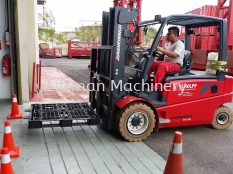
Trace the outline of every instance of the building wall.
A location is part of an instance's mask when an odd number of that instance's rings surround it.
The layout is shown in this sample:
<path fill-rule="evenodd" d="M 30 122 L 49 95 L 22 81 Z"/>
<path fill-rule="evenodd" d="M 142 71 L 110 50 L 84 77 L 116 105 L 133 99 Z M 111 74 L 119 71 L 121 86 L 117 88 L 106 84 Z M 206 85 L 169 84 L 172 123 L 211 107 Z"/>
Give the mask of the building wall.
<path fill-rule="evenodd" d="M 19 69 L 20 73 L 19 71 L 20 76 L 18 77 L 20 82 L 18 87 L 21 92 L 22 100 L 23 103 L 28 102 L 30 98 L 29 93 L 33 92 L 32 91 L 32 78 L 33 62 L 38 63 L 39 63 L 38 37 L 37 16 L 37 0 L 19 0 L 21 1 L 17 1 L 16 7 L 17 11 L 16 18 L 17 34 L 18 46 L 17 44 L 18 49 Z M 35 82 L 35 86 L 34 90 L 35 92 L 37 88 L 37 84 Z M 36 82 L 36 77 L 35 80 Z"/>
<path fill-rule="evenodd" d="M 0 99 L 10 99 L 11 97 L 11 76 L 3 76 L 2 59 L 5 54 L 9 53 L 9 48 L 7 48 L 5 47 L 6 43 L 5 38 L 5 32 L 7 25 L 6 16 L 6 7 L 5 0 L 0 0 L 0 37 L 1 45 L 2 49 L 0 49 L 0 59 L 1 63 L 0 72 Z"/>
<path fill-rule="evenodd" d="M 37 0 L 24 0 L 25 2 L 26 21 L 26 28 L 27 34 L 26 32 L 27 38 L 27 53 L 28 59 L 29 77 L 29 81 L 30 93 L 32 90 L 32 74 L 33 62 L 37 63 L 38 64 L 39 62 L 39 58 L 38 37 L 38 33 L 37 14 Z M 34 91 L 36 91 L 36 88 L 38 87 L 35 87 Z"/>

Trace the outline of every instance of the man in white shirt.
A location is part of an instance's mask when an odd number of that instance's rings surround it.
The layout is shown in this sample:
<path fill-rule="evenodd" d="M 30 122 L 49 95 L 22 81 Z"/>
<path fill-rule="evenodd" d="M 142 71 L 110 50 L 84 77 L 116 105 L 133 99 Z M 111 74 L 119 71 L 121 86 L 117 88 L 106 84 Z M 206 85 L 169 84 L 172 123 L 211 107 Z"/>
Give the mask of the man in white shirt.
<path fill-rule="evenodd" d="M 175 26 L 172 27 L 168 28 L 167 39 L 170 43 L 168 45 L 166 49 L 160 48 L 162 47 L 157 47 L 157 50 L 161 52 L 161 56 L 164 56 L 164 60 L 162 61 L 157 61 L 159 60 L 154 61 L 150 69 L 147 74 L 148 76 L 149 77 L 152 72 L 156 70 L 156 72 L 153 80 L 153 84 L 155 84 L 153 87 L 156 91 L 158 89 L 158 85 L 155 85 L 160 83 L 164 77 L 166 73 L 171 72 L 180 72 L 180 70 L 183 65 L 184 54 L 185 48 L 184 43 L 178 39 L 179 35 L 179 28 Z"/>

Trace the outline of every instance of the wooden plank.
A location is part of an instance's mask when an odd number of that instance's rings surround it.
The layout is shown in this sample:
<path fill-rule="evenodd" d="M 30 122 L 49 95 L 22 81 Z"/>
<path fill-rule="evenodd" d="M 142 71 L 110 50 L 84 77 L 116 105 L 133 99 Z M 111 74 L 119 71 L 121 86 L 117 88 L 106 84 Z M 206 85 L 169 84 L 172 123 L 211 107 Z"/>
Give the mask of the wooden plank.
<path fill-rule="evenodd" d="M 21 157 L 23 165 L 22 164 L 23 170 L 23 174 L 40 174 L 44 173 L 49 174 L 53 174 L 50 167 L 48 158 L 46 157 L 36 157 L 32 158 L 27 155 L 26 156 L 25 154 L 26 158 L 23 158 Z M 43 166 L 41 165 L 42 163 L 43 165 Z M 14 166 L 13 167 L 14 169 Z M 15 172 L 16 174 L 16 171 Z"/>
<path fill-rule="evenodd" d="M 109 153 L 102 143 L 98 138 L 93 138 L 91 139 L 90 139 L 92 143 L 95 147 L 98 152 L 105 163 L 106 165 L 109 169 L 112 174 L 122 174 L 124 173 L 121 168 L 120 165 L 119 167 L 115 160 Z"/>
<path fill-rule="evenodd" d="M 54 132 L 58 145 L 59 151 L 60 149 L 61 156 L 63 160 L 65 167 L 67 171 L 67 173 L 72 174 L 72 173 L 75 174 L 81 173 L 81 170 L 78 164 L 78 163 L 75 158 L 72 150 L 68 142 L 64 132 L 63 132 L 62 128 L 58 127 L 54 128 L 53 127 Z"/>
<path fill-rule="evenodd" d="M 44 135 L 42 129 L 40 129 L 38 130 L 25 132 L 25 135 L 23 141 L 23 148 L 21 148 L 20 159 L 22 159 L 23 166 L 23 173 L 48 173 L 48 174 L 52 173 L 52 171 L 49 159 L 49 155 L 46 147 Z M 39 165 L 37 164 L 43 164 L 43 168 Z"/>
<path fill-rule="evenodd" d="M 110 139 L 116 147 L 124 156 L 130 163 L 135 169 L 138 173 L 149 173 L 147 174 L 151 173 L 146 166 L 144 166 L 131 150 L 127 148 L 128 147 L 124 145 L 123 141 L 117 139 L 113 137 L 110 137 Z"/>
<path fill-rule="evenodd" d="M 102 143 L 92 130 L 91 130 L 89 126 L 88 127 L 86 126 L 84 127 L 83 125 L 83 130 L 90 139 L 90 140 L 100 156 L 106 165 L 109 169 L 112 174 L 117 173 L 115 174 L 119 174 L 124 173 L 118 165 L 114 159 L 110 154 Z"/>
<path fill-rule="evenodd" d="M 96 172 L 91 163 L 90 159 L 89 159 L 87 154 L 83 148 L 77 137 L 72 128 L 64 128 L 64 131 L 68 140 L 69 141 L 75 157 L 79 164 L 81 170 L 83 174 L 92 174 L 96 173 Z"/>
<path fill-rule="evenodd" d="M 163 171 L 166 163 L 166 161 L 154 151 L 147 146 L 147 145 L 142 142 L 136 143 L 132 143 L 128 142 L 127 143 L 132 144 L 133 144 L 144 154 L 143 156 L 148 158 L 147 160 L 149 159 L 153 162 L 155 166 L 155 167 L 156 172 L 158 168 L 162 171 Z M 117 135 L 113 136 L 115 135 L 109 133 L 105 133 L 105 130 L 100 126 L 90 126 L 93 131 L 95 131 L 98 136 L 99 137 L 103 137 L 103 136 L 112 140 L 113 139 L 120 141 L 120 140 L 117 139 L 121 137 Z M 122 139 L 123 142 L 126 143 L 126 141 L 125 141 Z M 159 170 L 158 172 L 160 173 Z M 99 128 L 96 128 L 97 127 Z"/>
<path fill-rule="evenodd" d="M 110 140 L 108 135 L 104 134 L 104 132 L 100 129 L 96 129 L 96 127 L 90 126 L 90 127 L 95 133 L 100 140 L 108 151 L 118 164 L 118 166 L 122 168 L 122 170 L 126 173 L 139 173 L 132 165 L 130 161 L 127 160 L 122 152 L 117 148 L 116 147 L 111 140 Z"/>
<path fill-rule="evenodd" d="M 73 127 L 74 131 L 78 138 L 82 146 L 89 158 L 91 162 L 97 173 L 102 173 L 106 174 L 110 173 L 104 162 L 101 158 L 96 150 L 92 144 L 87 136 L 86 136 L 81 127 Z"/>
<path fill-rule="evenodd" d="M 44 130 L 44 133 L 47 146 L 48 153 L 51 154 L 49 158 L 51 165 L 51 166 L 53 173 L 60 174 L 68 173 L 67 172 L 65 168 L 63 160 L 60 153 L 59 147 L 58 147 L 56 139 L 52 129 L 51 128 L 47 128 L 42 130 Z"/>

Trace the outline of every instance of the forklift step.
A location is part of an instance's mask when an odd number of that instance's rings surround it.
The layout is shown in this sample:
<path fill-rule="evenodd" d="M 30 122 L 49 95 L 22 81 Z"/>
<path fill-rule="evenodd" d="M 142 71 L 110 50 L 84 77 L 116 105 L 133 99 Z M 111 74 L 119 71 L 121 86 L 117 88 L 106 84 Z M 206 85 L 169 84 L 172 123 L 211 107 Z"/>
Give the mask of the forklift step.
<path fill-rule="evenodd" d="M 65 127 L 70 127 L 78 125 L 85 125 L 83 124 L 92 125 L 99 125 L 100 123 L 100 118 L 91 107 L 88 103 L 53 103 L 51 104 L 32 104 L 30 109 L 30 113 L 28 119 L 28 127 L 29 129 L 46 127 L 58 127 L 56 126 Z"/>

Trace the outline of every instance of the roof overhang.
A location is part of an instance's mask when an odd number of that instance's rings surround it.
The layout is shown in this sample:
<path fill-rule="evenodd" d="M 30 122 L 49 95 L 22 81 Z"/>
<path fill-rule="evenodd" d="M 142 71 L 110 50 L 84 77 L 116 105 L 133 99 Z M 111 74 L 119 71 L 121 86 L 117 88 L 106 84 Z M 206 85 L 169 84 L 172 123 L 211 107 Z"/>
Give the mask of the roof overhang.
<path fill-rule="evenodd" d="M 37 5 L 45 5 L 47 0 L 37 0 Z"/>

